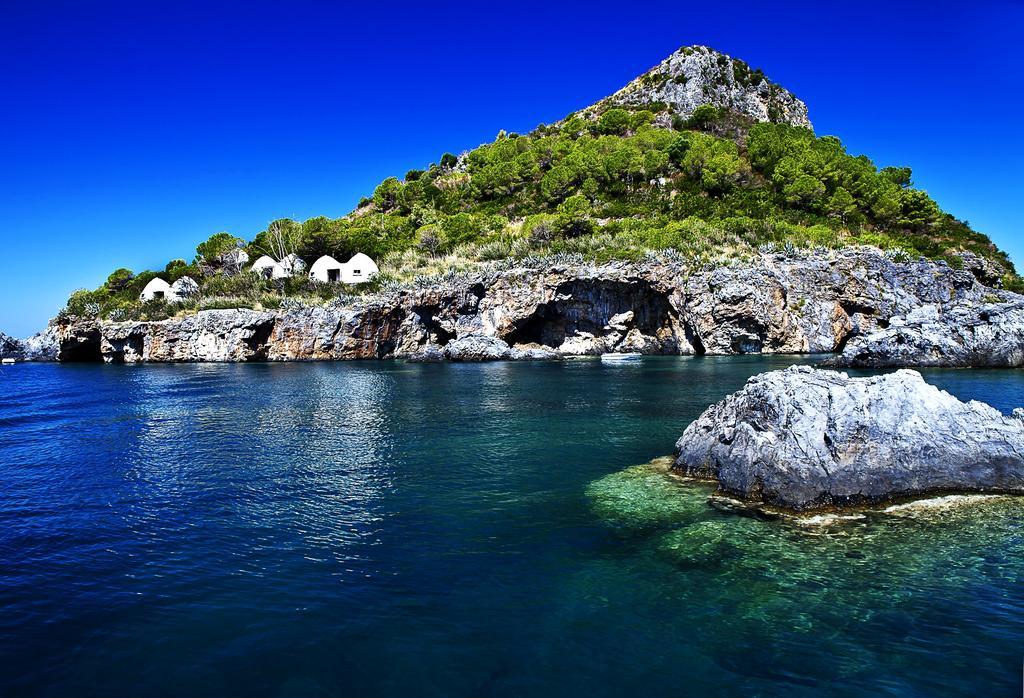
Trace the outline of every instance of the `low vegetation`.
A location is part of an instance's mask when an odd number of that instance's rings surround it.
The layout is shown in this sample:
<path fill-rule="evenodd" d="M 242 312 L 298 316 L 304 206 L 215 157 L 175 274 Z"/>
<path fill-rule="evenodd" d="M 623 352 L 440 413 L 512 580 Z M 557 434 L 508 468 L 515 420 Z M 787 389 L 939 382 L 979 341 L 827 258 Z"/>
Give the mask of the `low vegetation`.
<path fill-rule="evenodd" d="M 278 307 L 284 302 L 320 302 L 343 294 L 365 293 L 392 282 L 468 269 L 486 262 L 556 254 L 578 255 L 585 260 L 639 259 L 653 251 L 666 251 L 695 264 L 742 258 L 767 245 L 785 248 L 872 245 L 906 257 L 923 256 L 960 264 L 960 251 L 971 251 L 1005 268 L 1004 286 L 1021 287 L 1010 260 L 987 237 L 943 211 L 927 193 L 914 187 L 909 167 L 876 167 L 867 157 L 848 154 L 839 139 L 781 123 L 758 123 L 706 105 L 684 120 L 661 103 L 639 108 L 591 109 L 524 135 L 501 132 L 494 140 L 458 157 L 446 153 L 436 164 L 385 180 L 347 217 L 276 221 L 249 241 L 220 232 L 198 246 L 194 261 L 173 260 L 161 271 L 116 270 L 100 288 L 73 293 L 65 312 L 76 315 L 96 315 L 112 319 L 157 318 L 173 313 L 216 307 Z M 308 263 L 327 253 L 342 261 L 359 251 L 377 259 L 383 273 L 370 284 L 349 288 L 314 283 L 303 276 L 273 281 L 223 262 L 239 247 L 254 258 L 291 249 Z M 158 301 L 139 303 L 139 292 L 156 275 L 170 282 L 187 275 L 200 282 L 200 295 L 173 307 Z"/>

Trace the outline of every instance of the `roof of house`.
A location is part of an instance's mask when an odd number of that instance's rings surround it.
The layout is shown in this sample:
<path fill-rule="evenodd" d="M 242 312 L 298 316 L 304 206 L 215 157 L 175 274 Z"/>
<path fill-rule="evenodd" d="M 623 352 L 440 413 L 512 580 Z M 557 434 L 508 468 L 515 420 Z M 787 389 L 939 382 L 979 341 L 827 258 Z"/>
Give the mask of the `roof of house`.
<path fill-rule="evenodd" d="M 267 255 L 263 255 L 256 260 L 252 266 L 255 270 L 256 269 L 275 266 L 278 264 L 273 258 Z"/>
<path fill-rule="evenodd" d="M 172 287 L 163 278 L 155 277 L 147 283 L 142 292 L 145 293 L 151 291 L 168 291 Z"/>

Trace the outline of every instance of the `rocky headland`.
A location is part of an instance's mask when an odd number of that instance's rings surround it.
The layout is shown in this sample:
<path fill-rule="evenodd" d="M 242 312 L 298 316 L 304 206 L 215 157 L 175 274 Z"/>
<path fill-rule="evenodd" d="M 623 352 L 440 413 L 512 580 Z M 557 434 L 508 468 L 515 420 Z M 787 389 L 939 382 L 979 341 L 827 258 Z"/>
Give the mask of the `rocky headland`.
<path fill-rule="evenodd" d="M 855 366 L 944 365 L 1020 366 L 1024 360 L 1024 297 L 987 287 L 975 272 L 925 260 L 900 261 L 869 247 L 826 252 L 760 255 L 744 263 L 696 269 L 667 256 L 597 265 L 582 262 L 505 264 L 350 301 L 274 310 L 207 310 L 159 321 L 106 322 L 97 319 L 61 318 L 32 340 L 3 339 L 2 354 L 28 360 L 97 361 L 112 363 L 284 361 L 406 358 L 424 361 L 533 360 L 618 352 L 680 355 L 766 353 L 837 353 L 836 362 Z"/>
<path fill-rule="evenodd" d="M 802 367 L 756 375 L 740 390 L 709 408 L 685 430 L 676 445 L 675 470 L 686 475 L 714 479 L 722 493 L 769 506 L 798 510 L 876 503 L 905 497 L 954 492 L 1024 493 L 1024 410 L 1017 410 L 1009 417 L 978 401 L 963 402 L 927 383 L 911 369 L 869 378 L 850 378 L 847 374 Z"/>

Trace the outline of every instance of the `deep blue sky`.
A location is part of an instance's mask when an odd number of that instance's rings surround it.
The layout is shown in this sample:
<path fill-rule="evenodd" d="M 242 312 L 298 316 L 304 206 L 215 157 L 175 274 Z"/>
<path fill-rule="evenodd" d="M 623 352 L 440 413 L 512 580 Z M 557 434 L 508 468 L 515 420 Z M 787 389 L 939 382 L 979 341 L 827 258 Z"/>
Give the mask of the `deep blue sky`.
<path fill-rule="evenodd" d="M 1024 161 L 1024 61 L 1018 48 L 1024 19 L 1021 2 L 925 3 L 769 3 L 761 2 L 527 3 L 366 3 L 358 9 L 301 2 L 247 3 L 172 2 L 68 3 L 0 1 L 0 210 L 4 226 L 0 286 L 0 330 L 23 336 L 41 328 L 75 287 L 96 287 L 115 267 L 160 268 L 172 257 L 192 258 L 197 243 L 221 229 L 249 238 L 275 217 L 343 216 L 382 179 L 491 139 L 499 129 L 524 131 L 598 100 L 683 45 L 702 43 L 747 60 L 807 102 L 817 133 L 839 135 L 851 152 L 868 154 L 878 165 L 910 165 L 917 185 L 927 189 L 945 209 L 975 225 L 1024 264 L 1024 243 L 1018 234 L 1024 210 L 1020 171 Z"/>

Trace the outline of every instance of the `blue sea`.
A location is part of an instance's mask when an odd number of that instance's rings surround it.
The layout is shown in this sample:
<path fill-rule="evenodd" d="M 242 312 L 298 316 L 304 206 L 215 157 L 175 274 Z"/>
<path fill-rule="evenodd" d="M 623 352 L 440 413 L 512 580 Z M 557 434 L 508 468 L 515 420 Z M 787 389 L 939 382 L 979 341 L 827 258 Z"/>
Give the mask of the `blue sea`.
<path fill-rule="evenodd" d="M 729 514 L 708 505 L 709 488 L 669 478 L 658 461 L 696 415 L 754 375 L 807 359 L 747 356 L 714 358 L 660 357 L 616 365 L 587 360 L 532 364 L 416 365 L 397 362 L 154 366 L 18 365 L 0 370 L 0 691 L 5 696 L 853 696 L 1020 695 L 1024 632 L 1024 498 L 868 517 L 830 526 L 807 526 Z M 981 399 L 1005 411 L 1024 404 L 1024 371 L 928 371 L 925 378 L 960 397 Z"/>

